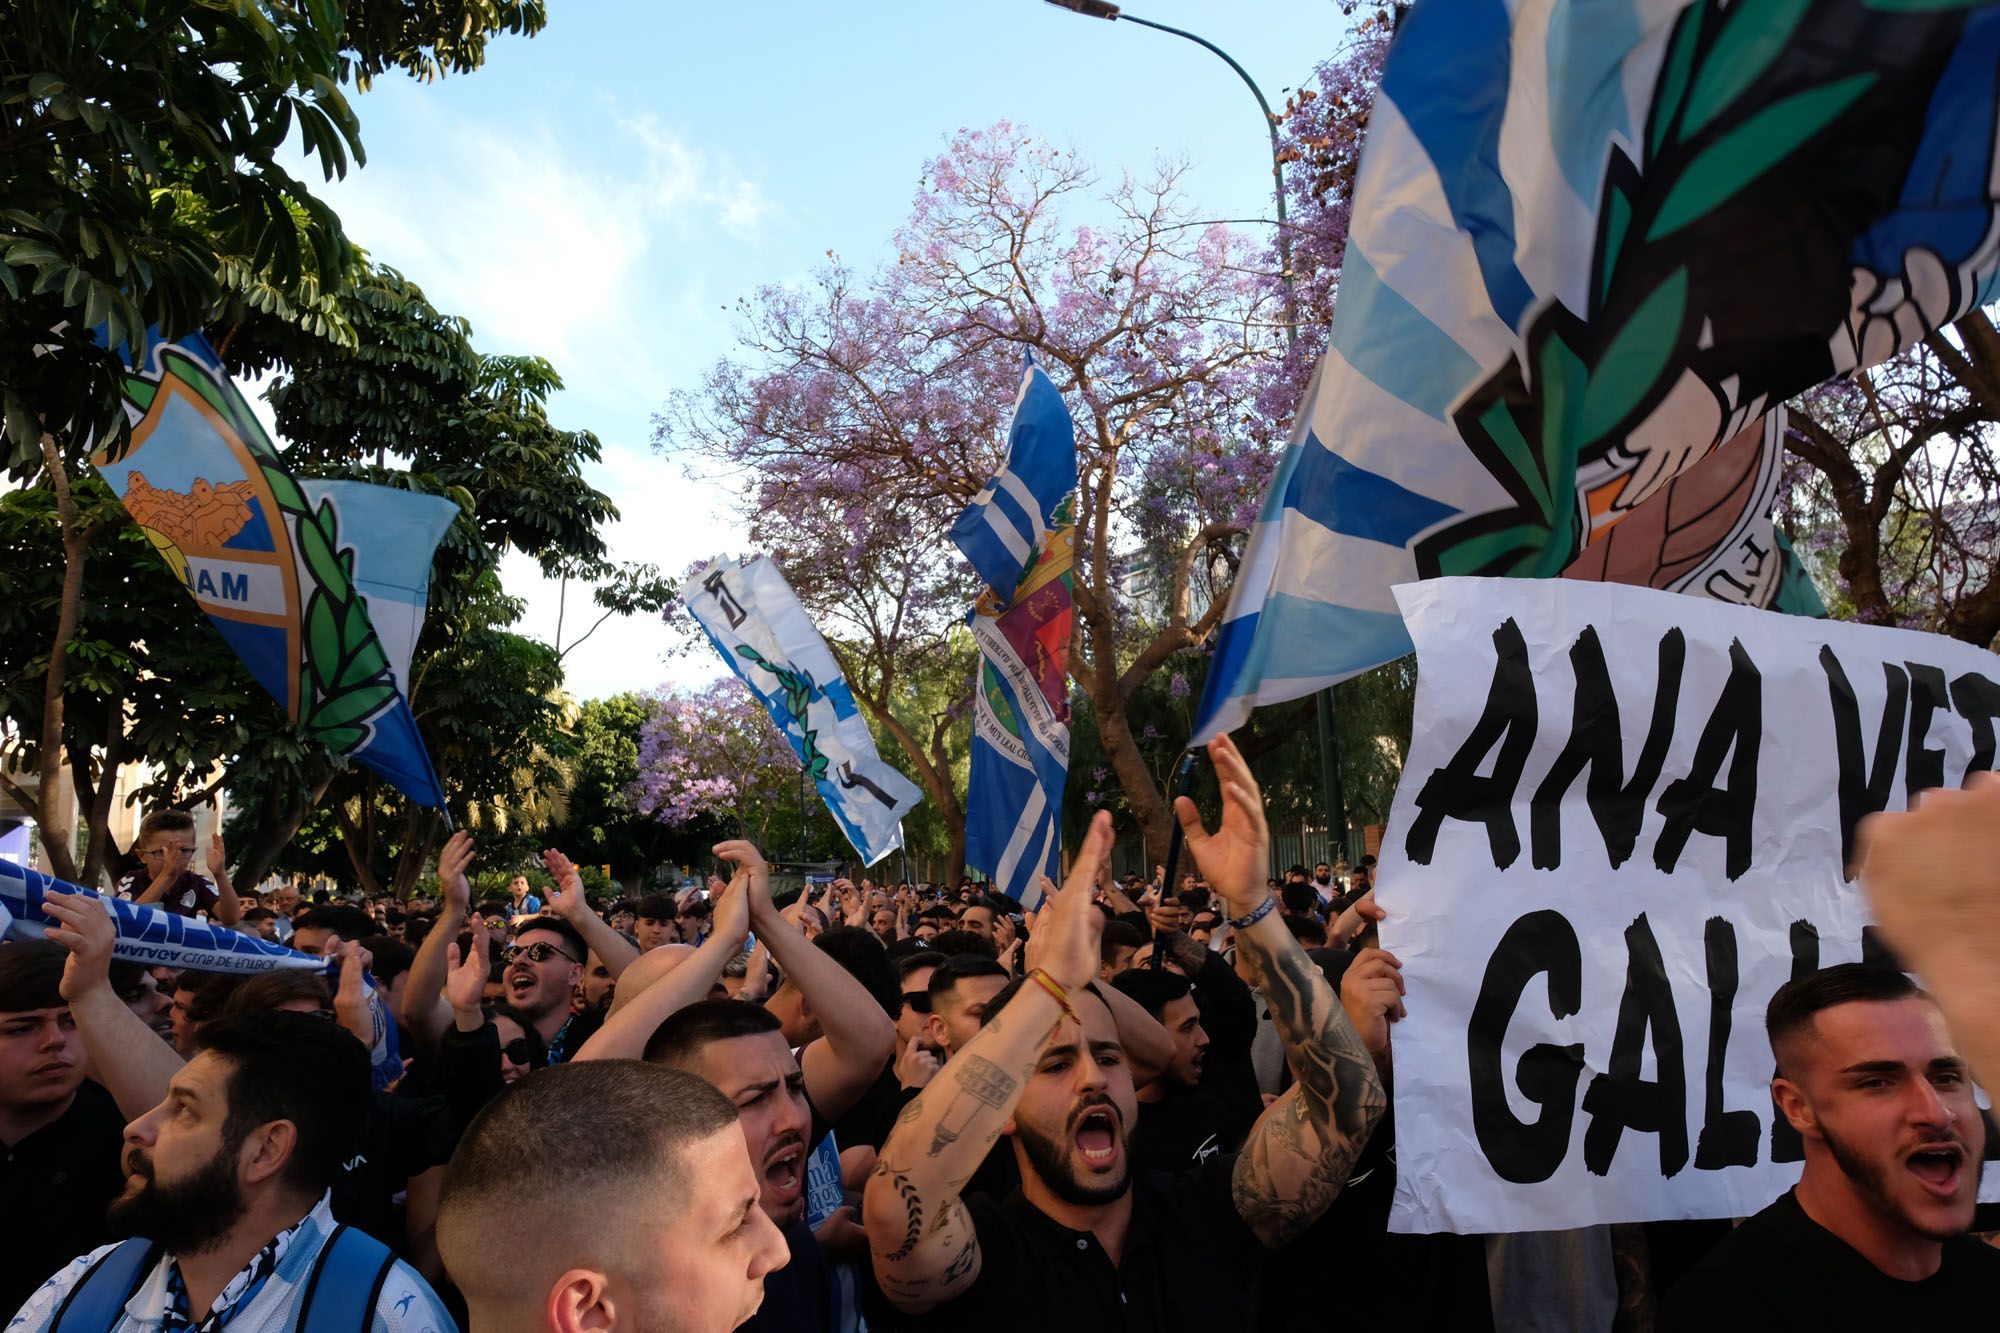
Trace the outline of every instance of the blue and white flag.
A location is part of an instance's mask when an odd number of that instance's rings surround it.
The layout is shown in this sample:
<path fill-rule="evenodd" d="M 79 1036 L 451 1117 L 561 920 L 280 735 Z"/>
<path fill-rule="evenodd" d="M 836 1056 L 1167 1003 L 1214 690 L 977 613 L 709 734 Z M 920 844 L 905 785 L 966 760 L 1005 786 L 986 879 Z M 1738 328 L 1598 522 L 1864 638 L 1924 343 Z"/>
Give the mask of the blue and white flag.
<path fill-rule="evenodd" d="M 1002 468 L 975 497 L 951 529 L 951 537 L 988 588 L 1002 595 L 1013 589 L 1049 536 L 1051 517 L 1062 500 L 1076 489 L 1078 478 L 1073 423 L 1056 387 L 1030 354 L 1026 356 L 1010 431 L 1008 457 Z"/>
<path fill-rule="evenodd" d="M 920 788 L 878 756 L 871 734 L 843 674 L 787 582 L 770 558 L 755 557 L 744 563 L 720 557 L 695 574 L 681 589 L 681 598 L 725 661 L 766 707 L 779 731 L 787 738 L 849 842 L 870 866 L 903 845 L 901 819 L 922 800 Z"/>
<path fill-rule="evenodd" d="M 977 672 L 966 816 L 967 863 L 986 872 L 1001 891 L 1028 907 L 1040 900 L 1042 875 L 1058 878 L 1062 806 L 1069 758 L 1068 664 L 1073 625 L 1074 520 L 1071 500 L 1078 474 L 1073 422 L 1050 379 L 1028 358 L 1010 432 L 1008 461 L 954 528 L 952 537 L 988 587 L 967 617 L 982 656 Z"/>
<path fill-rule="evenodd" d="M 1877 364 L 1995 297 L 2000 264 L 2000 7 L 1828 0 L 1765 7 L 1736 0 L 1621 0 L 1555 7 L 1488 0 L 1418 0 L 1401 21 L 1370 116 L 1327 351 L 1304 400 L 1233 589 L 1195 730 L 1198 742 L 1241 724 L 1253 706 L 1301 696 L 1412 650 L 1390 588 L 1437 576 L 1581 577 L 1669 588 L 1750 606 L 1810 611 L 1816 602 L 1768 521 L 1776 432 L 1757 427 L 1783 401 L 1823 381 Z"/>
<path fill-rule="evenodd" d="M 93 891 L 0 858 L 0 940 L 39 940 L 53 922 L 41 908 L 46 894 L 80 894 L 100 900 L 109 911 L 114 931 L 112 958 L 145 966 L 245 975 L 280 970 L 325 972 L 330 987 L 336 984 L 334 964 L 239 931 Z M 387 1087 L 403 1074 L 395 1026 L 372 976 L 363 973 L 374 1034 L 370 1054 L 375 1088 Z"/>

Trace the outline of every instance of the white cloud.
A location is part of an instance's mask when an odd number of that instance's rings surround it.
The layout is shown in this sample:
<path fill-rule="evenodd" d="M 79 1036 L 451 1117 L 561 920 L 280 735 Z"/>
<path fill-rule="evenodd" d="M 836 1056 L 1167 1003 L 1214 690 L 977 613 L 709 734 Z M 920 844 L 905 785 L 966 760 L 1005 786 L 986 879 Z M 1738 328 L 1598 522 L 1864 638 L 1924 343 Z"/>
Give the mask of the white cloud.
<path fill-rule="evenodd" d="M 450 114 L 433 92 L 384 83 L 362 109 L 372 154 L 368 166 L 322 189 L 357 244 L 419 284 L 438 309 L 470 319 L 481 351 L 536 354 L 553 362 L 567 385 L 550 410 L 559 425 L 591 428 L 604 443 L 604 462 L 586 470 L 589 481 L 612 497 L 624 516 L 604 533 L 612 560 L 653 563 L 670 575 L 732 546 L 731 496 L 723 487 L 687 480 L 680 466 L 648 448 L 649 419 L 670 391 L 725 347 L 729 332 L 721 294 L 710 290 L 723 261 L 751 259 L 773 211 L 762 188 L 724 157 L 701 150 L 651 112 L 622 117 L 607 106 L 589 143 L 565 143 L 531 115 L 475 121 Z M 610 619 L 565 660 L 568 690 L 579 699 L 653 686 L 666 678 L 703 679 L 725 668 L 708 653 L 667 659 L 674 635 L 653 616 Z M 586 587 L 561 588 L 526 557 L 511 554 L 502 564 L 503 583 L 529 605 L 518 630 L 550 643 L 573 643 L 599 614 Z"/>

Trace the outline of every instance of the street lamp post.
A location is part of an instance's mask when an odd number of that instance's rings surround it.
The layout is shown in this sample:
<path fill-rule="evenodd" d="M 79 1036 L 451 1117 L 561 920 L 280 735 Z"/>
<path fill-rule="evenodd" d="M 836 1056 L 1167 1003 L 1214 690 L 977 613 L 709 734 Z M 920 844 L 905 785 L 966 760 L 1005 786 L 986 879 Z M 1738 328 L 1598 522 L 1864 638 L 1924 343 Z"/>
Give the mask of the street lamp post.
<path fill-rule="evenodd" d="M 1044 0 L 1049 4 L 1083 16 L 1113 21 L 1121 20 L 1180 37 L 1201 46 L 1225 62 L 1254 96 L 1260 109 L 1270 143 L 1277 236 L 1281 267 L 1280 276 L 1285 302 L 1285 335 L 1289 349 L 1296 336 L 1296 313 L 1287 208 L 1278 129 L 1279 120 L 1259 86 L 1241 64 L 1216 44 L 1192 32 L 1124 13 L 1119 5 L 1103 0 Z"/>
<path fill-rule="evenodd" d="M 1108 0 L 1045 0 L 1051 5 L 1083 16 L 1111 21 L 1121 20 L 1177 36 L 1197 44 L 1223 60 L 1253 94 L 1263 116 L 1271 151 L 1281 283 L 1285 304 L 1285 333 L 1288 350 L 1295 342 L 1297 318 L 1287 210 L 1277 118 L 1260 88 L 1239 62 L 1214 43 L 1192 32 L 1130 15 Z M 1335 859 L 1335 852 L 1346 852 L 1346 815 L 1334 726 L 1333 693 L 1329 686 L 1316 696 L 1322 782 L 1328 823 L 1329 861 Z"/>

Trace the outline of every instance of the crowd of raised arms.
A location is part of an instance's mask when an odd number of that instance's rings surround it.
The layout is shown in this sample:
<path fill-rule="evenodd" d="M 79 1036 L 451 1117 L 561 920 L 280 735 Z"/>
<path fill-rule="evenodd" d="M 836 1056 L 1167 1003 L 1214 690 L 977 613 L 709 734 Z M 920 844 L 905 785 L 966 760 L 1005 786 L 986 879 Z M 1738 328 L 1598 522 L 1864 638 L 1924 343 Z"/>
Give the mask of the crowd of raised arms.
<path fill-rule="evenodd" d="M 1775 1101 L 1805 1146 L 1800 1185 L 1749 1219 L 1501 1236 L 1391 1235 L 1393 1032 L 1406 1015 L 1400 960 L 1377 946 L 1372 861 L 1272 877 L 1261 795 L 1227 738 L 1209 747 L 1223 792 L 1219 822 L 1179 800 L 1187 874 L 1113 877 L 1111 817 L 1100 813 L 1034 911 L 975 887 L 837 880 L 776 905 L 767 861 L 745 840 L 714 847 L 727 880 L 593 907 L 569 859 L 546 851 L 547 902 L 516 874 L 503 898 L 472 900 L 473 838 L 458 832 L 440 850 L 437 900 L 302 903 L 296 890 L 241 896 L 183 811 L 149 816 L 119 896 L 252 932 L 333 965 L 248 975 L 174 973 L 114 960 L 112 916 L 96 897 L 51 895 L 47 938 L 0 945 L 0 1196 L 8 1223 L 0 1280 L 10 1330 L 509 1330 L 1272 1329 L 1920 1328 L 2000 1325 L 2000 1254 L 1971 1234 L 1985 1133 L 1972 1078 L 2000 1078 L 2000 781 L 1986 776 L 1865 826 L 1863 878 L 1888 942 L 1931 989 L 1888 967 L 1847 964 L 1793 979 L 1769 1006 Z M 385 1088 L 369 1066 L 380 1013 L 392 1015 L 405 1071 Z"/>

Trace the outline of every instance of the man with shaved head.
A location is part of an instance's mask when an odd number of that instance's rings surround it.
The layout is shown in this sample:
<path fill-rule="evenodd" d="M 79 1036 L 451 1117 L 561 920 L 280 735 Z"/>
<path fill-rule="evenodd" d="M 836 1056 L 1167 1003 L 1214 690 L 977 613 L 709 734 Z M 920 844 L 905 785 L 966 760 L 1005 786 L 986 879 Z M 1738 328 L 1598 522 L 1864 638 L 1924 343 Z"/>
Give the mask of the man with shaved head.
<path fill-rule="evenodd" d="M 1890 967 L 1852 962 L 1794 979 L 1776 992 L 1767 1009 L 1767 1030 L 1778 1068 L 1771 1087 L 1777 1107 L 1801 1138 L 1806 1162 L 1797 1186 L 1734 1230 L 1672 1290 L 1660 1324 L 1661 1329 L 1809 1328 L 1934 1329 L 1985 1327 L 2000 1307 L 2000 1253 L 1969 1236 L 1986 1138 L 1968 1069 L 1953 1045 L 1937 1005 L 1904 974 Z"/>
<path fill-rule="evenodd" d="M 501 1094 L 477 1117 L 447 1168 L 437 1227 L 438 1250 L 467 1303 L 472 1333 L 522 1333 L 587 1329 L 639 1333 L 728 1333 L 753 1315 L 762 1303 L 764 1276 L 787 1262 L 784 1238 L 759 1205 L 761 1183 L 753 1171 L 734 1106 L 706 1081 L 685 1072 L 632 1061 L 583 1061 L 535 1073 Z"/>

